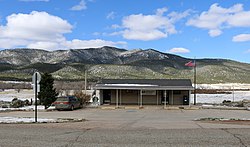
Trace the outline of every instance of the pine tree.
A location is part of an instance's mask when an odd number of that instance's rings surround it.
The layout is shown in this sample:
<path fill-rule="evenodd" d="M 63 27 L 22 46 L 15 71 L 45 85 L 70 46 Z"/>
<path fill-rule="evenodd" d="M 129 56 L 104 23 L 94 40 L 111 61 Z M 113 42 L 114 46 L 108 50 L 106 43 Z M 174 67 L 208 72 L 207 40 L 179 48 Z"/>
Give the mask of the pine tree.
<path fill-rule="evenodd" d="M 47 73 L 43 73 L 41 78 L 40 85 L 40 92 L 38 93 L 38 97 L 41 103 L 41 104 L 45 106 L 45 110 L 46 109 L 56 100 L 56 96 L 58 96 L 58 93 L 57 93 L 55 88 L 53 87 L 54 83 L 54 80 L 51 74 Z"/>

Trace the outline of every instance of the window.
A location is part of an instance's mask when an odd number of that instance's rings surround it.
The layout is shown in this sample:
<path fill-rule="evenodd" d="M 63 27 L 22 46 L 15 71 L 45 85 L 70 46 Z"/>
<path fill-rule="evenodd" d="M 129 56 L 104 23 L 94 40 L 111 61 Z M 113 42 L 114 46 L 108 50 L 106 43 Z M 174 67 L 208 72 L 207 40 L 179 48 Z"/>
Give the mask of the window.
<path fill-rule="evenodd" d="M 154 90 L 142 90 L 142 95 L 156 95 L 156 91 Z"/>
<path fill-rule="evenodd" d="M 181 91 L 179 90 L 175 90 L 174 89 L 173 94 L 178 95 L 182 94 L 181 93 Z"/>
<path fill-rule="evenodd" d="M 135 93 L 135 90 L 126 90 L 126 93 Z"/>

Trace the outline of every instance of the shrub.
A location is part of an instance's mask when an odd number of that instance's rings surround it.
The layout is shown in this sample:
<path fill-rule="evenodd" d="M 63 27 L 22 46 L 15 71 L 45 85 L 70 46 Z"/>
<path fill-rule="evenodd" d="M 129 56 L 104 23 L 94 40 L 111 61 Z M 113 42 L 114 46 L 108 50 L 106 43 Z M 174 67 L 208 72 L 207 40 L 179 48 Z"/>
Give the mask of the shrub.
<path fill-rule="evenodd" d="M 25 104 L 26 106 L 31 105 L 31 104 L 27 98 L 24 102 L 24 106 Z"/>
<path fill-rule="evenodd" d="M 23 101 L 16 98 L 15 98 L 12 100 L 11 107 L 15 108 L 19 108 L 24 106 L 24 102 Z"/>
<path fill-rule="evenodd" d="M 74 94 L 74 96 L 78 98 L 80 101 L 80 103 L 86 105 L 86 103 L 90 101 L 91 96 L 86 94 L 81 91 L 76 91 Z"/>

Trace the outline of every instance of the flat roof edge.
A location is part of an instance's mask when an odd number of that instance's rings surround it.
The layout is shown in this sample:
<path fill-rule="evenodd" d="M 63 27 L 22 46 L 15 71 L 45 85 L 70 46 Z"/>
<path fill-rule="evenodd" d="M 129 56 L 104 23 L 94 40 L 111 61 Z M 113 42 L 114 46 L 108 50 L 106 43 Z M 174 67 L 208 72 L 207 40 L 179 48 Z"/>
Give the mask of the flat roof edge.
<path fill-rule="evenodd" d="M 95 90 L 108 89 L 115 89 L 130 90 L 194 90 L 194 87 L 94 87 Z"/>

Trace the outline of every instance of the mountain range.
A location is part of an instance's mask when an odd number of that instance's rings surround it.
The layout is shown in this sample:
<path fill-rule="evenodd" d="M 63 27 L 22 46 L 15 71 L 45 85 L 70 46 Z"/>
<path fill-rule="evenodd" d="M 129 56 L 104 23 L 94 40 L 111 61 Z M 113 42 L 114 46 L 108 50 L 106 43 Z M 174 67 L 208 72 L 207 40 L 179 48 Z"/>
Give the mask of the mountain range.
<path fill-rule="evenodd" d="M 8 49 L 0 51 L 0 80 L 20 80 L 31 81 L 32 74 L 36 71 L 43 73 L 48 72 L 52 74 L 56 80 L 83 80 L 85 70 L 87 71 L 88 79 L 91 80 L 96 80 L 104 78 L 108 79 L 113 78 L 137 78 L 141 79 L 144 78 L 148 79 L 179 78 L 187 78 L 193 80 L 194 74 L 193 67 L 188 67 L 184 64 L 194 59 L 186 58 L 176 55 L 167 53 L 163 53 L 153 49 L 148 49 L 144 50 L 140 49 L 128 50 L 105 46 L 100 48 L 76 49 L 51 51 L 36 49 Z M 196 59 L 197 79 L 197 83 L 250 83 L 250 64 L 224 59 Z"/>

